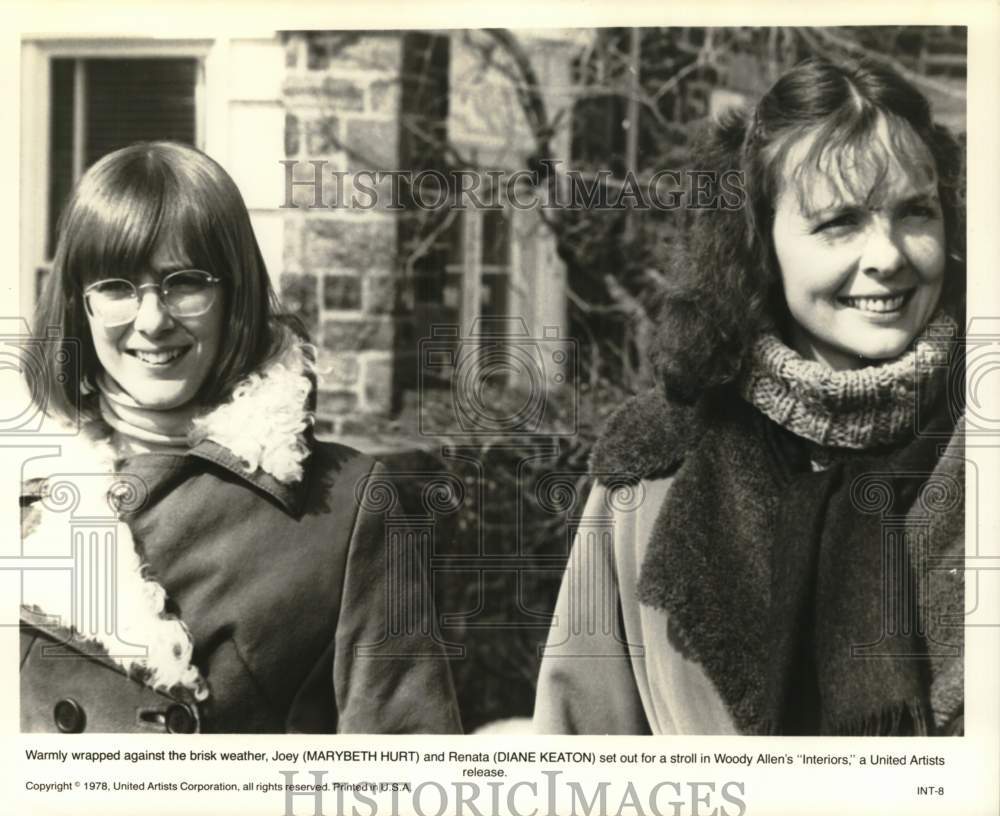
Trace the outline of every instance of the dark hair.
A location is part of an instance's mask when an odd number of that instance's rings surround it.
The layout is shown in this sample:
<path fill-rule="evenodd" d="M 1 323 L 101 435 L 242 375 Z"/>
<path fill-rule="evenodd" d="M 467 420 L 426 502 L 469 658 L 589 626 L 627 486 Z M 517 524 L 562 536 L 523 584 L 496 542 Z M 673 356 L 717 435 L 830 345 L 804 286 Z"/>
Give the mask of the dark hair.
<path fill-rule="evenodd" d="M 703 136 L 694 150 L 693 166 L 722 175 L 727 170 L 741 173 L 745 198 L 743 208 L 699 211 L 693 218 L 683 250 L 678 254 L 659 306 L 660 316 L 652 353 L 654 365 L 669 396 L 691 401 L 708 389 L 731 382 L 740 374 L 759 331 L 771 322 L 781 327 L 788 320 L 771 234 L 775 202 L 780 193 L 786 153 L 806 132 L 817 134 L 796 172 L 797 179 L 807 169 L 842 172 L 844 162 L 861 163 L 879 179 L 894 158 L 908 170 L 936 173 L 943 216 L 948 259 L 942 301 L 957 311 L 964 307 L 965 277 L 964 202 L 962 192 L 962 149 L 945 128 L 933 122 L 928 101 L 913 85 L 885 66 L 872 61 L 842 65 L 811 58 L 790 69 L 765 94 L 752 112 L 730 111 Z M 875 148 L 875 133 L 881 122 L 887 127 L 892 154 Z M 934 167 L 921 166 L 929 158 Z"/>
<path fill-rule="evenodd" d="M 227 314 L 222 346 L 214 375 L 207 380 L 197 398 L 209 404 L 221 401 L 238 382 L 278 350 L 283 334 L 276 330 L 277 301 L 242 198 L 233 180 L 218 163 L 194 147 L 168 142 L 134 143 L 99 159 L 80 179 L 60 219 L 54 263 L 35 314 L 35 336 L 44 338 L 51 327 L 59 329 L 63 338 L 79 339 L 81 380 L 72 382 L 59 374 L 64 369 L 56 363 L 63 350 L 58 343 L 45 346 L 43 370 L 28 374 L 33 395 L 47 395 L 49 409 L 71 417 L 80 405 L 81 391 L 93 390 L 100 369 L 86 315 L 82 289 L 89 283 L 105 277 L 130 277 L 142 273 L 161 240 L 173 241 L 191 264 L 221 278 Z"/>

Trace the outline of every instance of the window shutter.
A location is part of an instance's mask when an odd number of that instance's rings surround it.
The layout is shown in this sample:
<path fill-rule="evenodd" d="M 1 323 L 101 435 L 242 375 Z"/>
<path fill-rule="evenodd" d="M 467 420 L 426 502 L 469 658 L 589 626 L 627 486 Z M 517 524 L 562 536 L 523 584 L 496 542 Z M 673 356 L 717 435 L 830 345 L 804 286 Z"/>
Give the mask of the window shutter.
<path fill-rule="evenodd" d="M 195 59 L 137 58 L 133 59 L 86 59 L 86 109 L 85 166 L 89 166 L 102 156 L 137 141 L 150 140 L 167 140 L 195 144 L 195 99 L 196 63 Z"/>

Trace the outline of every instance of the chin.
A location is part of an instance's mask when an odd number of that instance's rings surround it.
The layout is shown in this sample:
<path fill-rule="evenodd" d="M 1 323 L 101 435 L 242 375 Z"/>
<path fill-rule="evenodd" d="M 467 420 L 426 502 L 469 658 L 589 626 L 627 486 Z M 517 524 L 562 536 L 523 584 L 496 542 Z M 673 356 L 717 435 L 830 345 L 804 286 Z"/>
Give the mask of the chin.
<path fill-rule="evenodd" d="M 906 353 L 912 344 L 914 337 L 908 333 L 900 333 L 899 336 L 873 339 L 871 342 L 858 344 L 849 350 L 851 353 L 869 360 L 877 364 L 891 362 Z"/>

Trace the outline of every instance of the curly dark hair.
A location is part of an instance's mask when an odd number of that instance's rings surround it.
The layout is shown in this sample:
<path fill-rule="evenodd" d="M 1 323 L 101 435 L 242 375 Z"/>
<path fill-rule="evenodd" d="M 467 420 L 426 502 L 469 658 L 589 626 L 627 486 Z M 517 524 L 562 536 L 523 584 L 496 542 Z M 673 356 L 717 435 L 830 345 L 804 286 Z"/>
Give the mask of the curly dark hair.
<path fill-rule="evenodd" d="M 743 207 L 694 211 L 685 244 L 675 256 L 668 285 L 660 297 L 658 330 L 652 349 L 653 363 L 669 397 L 686 401 L 733 381 L 742 372 L 756 337 L 766 325 L 774 325 L 782 332 L 789 319 L 771 235 L 775 202 L 781 192 L 787 151 L 807 134 L 816 135 L 795 174 L 797 180 L 806 168 L 837 173 L 850 184 L 843 165 L 867 164 L 878 182 L 894 158 L 906 167 L 936 174 L 945 230 L 947 262 L 942 302 L 958 314 L 964 307 L 965 259 L 963 150 L 947 129 L 934 123 L 927 98 L 895 71 L 875 61 L 841 64 L 810 58 L 788 71 L 766 92 L 753 111 L 733 110 L 711 125 L 696 143 L 691 166 L 712 171 L 717 180 L 738 171 L 743 183 Z M 875 149 L 876 130 L 883 124 L 888 130 L 890 151 Z"/>

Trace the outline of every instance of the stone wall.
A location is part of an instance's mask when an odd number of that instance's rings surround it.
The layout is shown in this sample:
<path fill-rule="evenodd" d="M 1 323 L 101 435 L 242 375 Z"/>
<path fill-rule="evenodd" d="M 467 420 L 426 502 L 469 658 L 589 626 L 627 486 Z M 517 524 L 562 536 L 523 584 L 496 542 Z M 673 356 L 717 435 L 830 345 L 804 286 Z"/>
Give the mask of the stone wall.
<path fill-rule="evenodd" d="M 315 184 L 296 184 L 285 213 L 283 267 L 279 286 L 284 304 L 304 319 L 317 344 L 322 372 L 317 410 L 321 419 L 336 431 L 364 429 L 355 419 L 371 413 L 390 415 L 400 409 L 401 391 L 416 388 L 417 344 L 423 325 L 414 315 L 413 274 L 443 274 L 443 260 L 432 253 L 414 264 L 412 255 L 428 228 L 428 219 L 407 203 L 405 184 L 400 198 L 391 202 L 388 182 L 381 185 L 375 207 L 366 195 L 353 202 L 355 173 L 364 170 L 520 169 L 532 153 L 531 135 L 504 64 L 491 66 L 468 44 L 466 32 L 294 32 L 285 35 L 285 161 L 294 161 L 294 181 L 314 181 L 315 163 L 321 162 L 320 208 Z M 529 323 L 563 323 L 565 310 L 560 266 L 542 225 L 527 230 L 523 216 L 513 236 L 525 247 L 511 256 L 532 261 L 516 272 L 532 283 L 522 301 L 530 307 Z M 568 93 L 566 42 L 537 36 L 526 41 L 533 62 L 538 62 L 547 94 Z M 457 152 L 447 156 L 442 148 L 446 140 Z M 546 259 L 544 269 L 533 259 Z"/>
<path fill-rule="evenodd" d="M 569 167 L 599 166 L 622 170 L 627 112 L 621 93 L 595 100 L 586 62 L 599 40 L 619 38 L 618 51 L 627 51 L 628 30 L 514 31 L 535 73 L 549 117 L 559 123 L 549 137 L 549 155 L 541 158 L 512 78 L 520 75 L 509 54 L 484 31 L 422 32 L 363 31 L 284 34 L 285 62 L 282 89 L 285 158 L 296 162 L 295 179 L 311 179 L 314 162 L 322 162 L 324 207 L 283 208 L 283 245 L 280 288 L 285 305 L 303 317 L 320 350 L 321 376 L 318 412 L 340 431 L 351 417 L 397 413 L 401 391 L 415 388 L 418 342 L 428 321 L 414 311 L 414 274 L 444 277 L 443 260 L 432 253 L 413 264 L 413 247 L 419 247 L 427 226 L 408 208 L 390 208 L 388 184 L 380 186 L 377 206 L 351 206 L 356 171 L 442 169 L 519 170 L 542 158 L 563 159 Z M 964 133 L 965 29 L 958 27 L 918 28 L 885 27 L 820 29 L 648 29 L 642 35 L 643 84 L 652 93 L 664 83 L 670 88 L 657 97 L 658 119 L 641 112 L 637 171 L 644 175 L 660 167 L 687 167 L 692 134 L 700 120 L 728 105 L 753 101 L 776 77 L 782 68 L 813 52 L 837 58 L 868 51 L 889 55 L 906 71 L 919 78 L 939 120 Z M 512 226 L 510 312 L 524 317 L 533 335 L 547 325 L 566 325 L 566 266 L 538 213 L 518 212 Z M 639 236 L 651 231 L 650 246 L 683 229 L 683 214 L 637 219 Z M 720 44 L 720 58 L 685 72 L 682 82 L 671 81 L 713 36 Z M 316 191 L 307 185 L 295 187 L 293 202 L 312 205 Z M 476 297 L 462 297 L 466 315 L 478 313 Z M 576 269 L 573 285 L 587 296 L 587 285 Z M 446 139 L 451 150 L 447 155 L 433 145 Z M 344 173 L 342 188 L 336 186 L 333 172 Z"/>
<path fill-rule="evenodd" d="M 388 413 L 391 401 L 391 364 L 395 333 L 393 296 L 396 271 L 397 213 L 387 208 L 385 199 L 372 203 L 369 196 L 357 195 L 362 206 L 352 206 L 354 174 L 360 170 L 391 170 L 399 167 L 399 117 L 403 36 L 396 32 L 366 32 L 291 33 L 286 40 L 285 119 L 285 152 L 287 160 L 296 160 L 296 180 L 314 179 L 311 162 L 322 161 L 324 208 L 286 209 L 284 269 L 280 284 L 284 303 L 304 318 L 318 346 L 321 372 L 317 413 L 331 419 L 359 412 Z M 298 205 L 315 204 L 313 188 L 296 187 L 293 199 Z M 333 172 L 346 173 L 338 187 Z"/>

